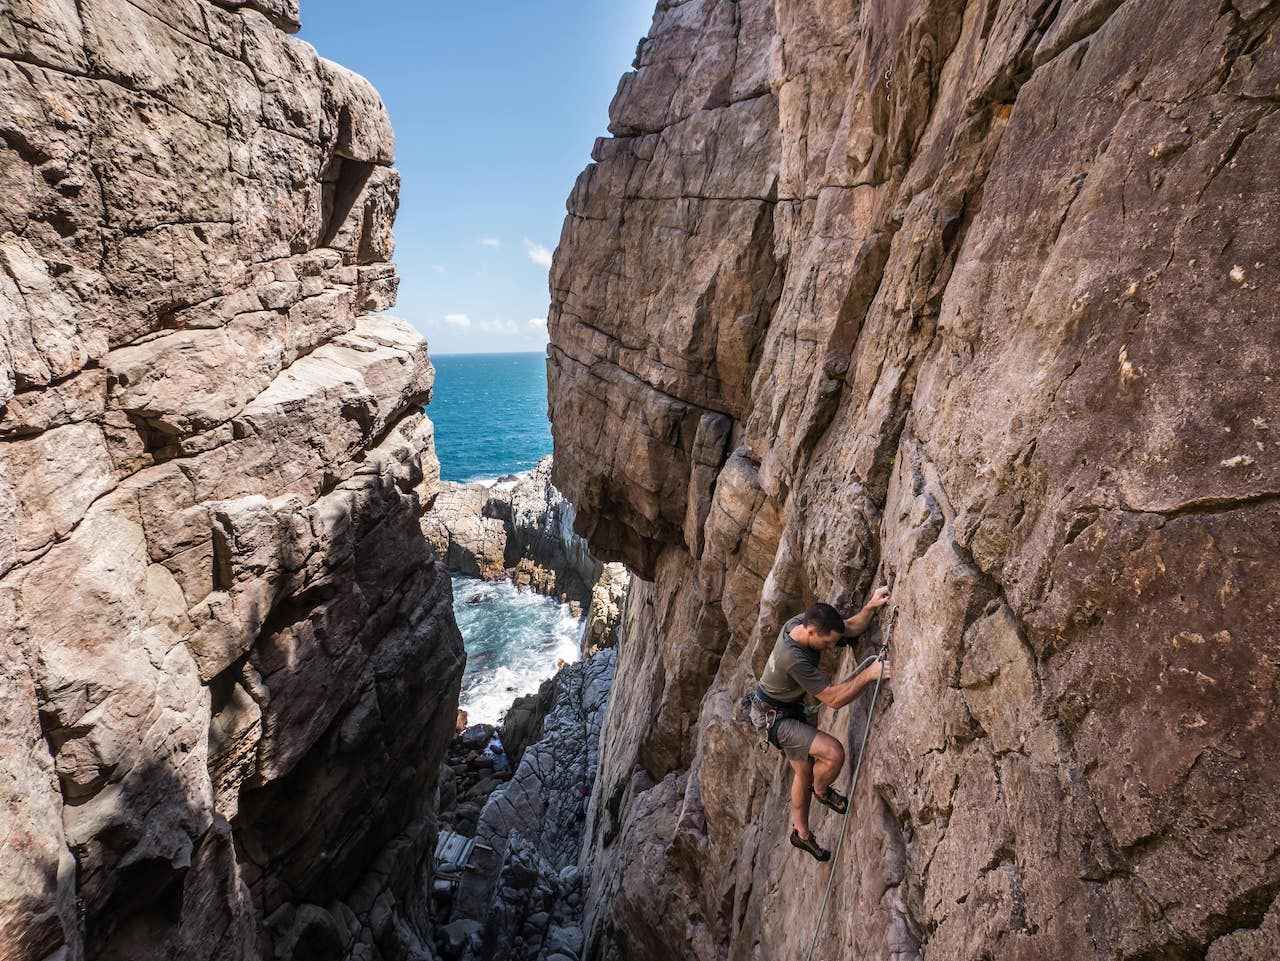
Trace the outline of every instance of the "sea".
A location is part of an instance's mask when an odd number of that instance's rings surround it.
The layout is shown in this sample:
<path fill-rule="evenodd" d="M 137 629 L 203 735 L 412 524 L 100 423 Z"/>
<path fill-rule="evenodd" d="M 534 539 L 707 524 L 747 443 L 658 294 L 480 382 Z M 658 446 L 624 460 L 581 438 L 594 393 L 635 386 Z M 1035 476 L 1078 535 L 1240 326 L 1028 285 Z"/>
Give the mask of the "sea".
<path fill-rule="evenodd" d="M 437 450 L 443 480 L 492 483 L 503 477 L 527 471 L 553 450 L 547 412 L 545 355 L 541 353 L 433 355 L 437 380 L 428 412 L 435 425 Z M 558 601 L 511 585 L 453 574 L 454 610 L 468 656 L 459 703 L 471 723 L 498 724 L 516 696 L 536 692 L 542 681 L 555 673 L 557 661 L 576 662 L 584 623 Z"/>
<path fill-rule="evenodd" d="M 553 450 L 548 410 L 545 352 L 497 354 L 459 354 L 432 356 L 436 372 L 435 388 L 428 413 L 435 425 L 435 441 L 444 480 L 467 482 L 493 480 L 504 475 L 528 470 Z"/>
<path fill-rule="evenodd" d="M 535 692 L 543 680 L 555 673 L 558 659 L 570 664 L 578 660 L 583 619 L 572 616 L 567 605 L 528 590 L 520 591 L 508 581 L 488 582 L 455 574 L 453 580 L 455 614 L 468 657 L 458 706 L 467 713 L 469 723 L 497 724 L 516 696 Z"/>

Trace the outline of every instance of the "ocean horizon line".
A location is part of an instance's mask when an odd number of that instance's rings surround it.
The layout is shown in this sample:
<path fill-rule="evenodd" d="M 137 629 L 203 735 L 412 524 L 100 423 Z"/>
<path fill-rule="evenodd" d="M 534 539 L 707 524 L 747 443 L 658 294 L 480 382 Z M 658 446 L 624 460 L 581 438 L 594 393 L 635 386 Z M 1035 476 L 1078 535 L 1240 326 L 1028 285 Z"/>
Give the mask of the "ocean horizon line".
<path fill-rule="evenodd" d="M 432 358 L 441 357 L 463 357 L 486 356 L 516 356 L 533 355 L 546 356 L 546 350 L 516 351 L 481 351 L 459 352 L 437 353 L 429 349 L 429 353 Z"/>

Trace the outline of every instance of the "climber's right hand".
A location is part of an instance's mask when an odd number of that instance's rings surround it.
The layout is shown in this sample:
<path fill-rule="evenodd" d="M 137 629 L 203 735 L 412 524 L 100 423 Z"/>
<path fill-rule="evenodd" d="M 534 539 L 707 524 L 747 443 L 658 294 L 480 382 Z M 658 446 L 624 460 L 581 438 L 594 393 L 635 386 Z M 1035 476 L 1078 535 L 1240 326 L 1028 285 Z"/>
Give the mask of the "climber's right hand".
<path fill-rule="evenodd" d="M 890 680 L 891 674 L 891 667 L 888 659 L 884 658 L 877 660 L 863 670 L 868 683 L 873 682 L 879 678 L 882 682 Z"/>

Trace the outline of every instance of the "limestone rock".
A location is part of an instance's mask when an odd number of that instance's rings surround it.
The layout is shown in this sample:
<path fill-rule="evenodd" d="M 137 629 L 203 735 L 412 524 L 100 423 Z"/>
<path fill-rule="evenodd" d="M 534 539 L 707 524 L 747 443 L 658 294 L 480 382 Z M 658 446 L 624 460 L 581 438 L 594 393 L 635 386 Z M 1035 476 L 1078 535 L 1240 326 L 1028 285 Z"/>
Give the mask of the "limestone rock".
<path fill-rule="evenodd" d="M 551 279 L 550 401 L 556 450 L 553 475 L 594 555 L 634 570 L 582 862 L 588 873 L 587 954 L 597 959 L 803 957 L 827 870 L 836 883 L 815 956 L 894 959 L 1255 956 L 1274 940 L 1280 727 L 1276 711 L 1280 459 L 1274 412 L 1280 402 L 1277 309 L 1280 39 L 1273 4 L 997 3 L 664 0 L 611 107 L 611 131 L 574 187 Z M 760 755 L 731 710 L 786 617 L 818 598 L 850 609 L 886 580 L 894 590 L 883 624 L 895 657 L 891 695 L 876 723 L 844 857 L 826 870 L 786 846 L 787 776 L 776 754 Z M 846 745 L 862 734 L 863 706 L 820 717 Z M 819 809 L 815 831 L 832 845 L 837 822 Z"/>
<path fill-rule="evenodd" d="M 398 195 L 390 122 L 370 85 L 282 33 L 298 29 L 297 0 L 86 0 L 80 3 L 16 1 L 0 12 L 0 560 L 0 735 L 5 846 L 0 854 L 0 956 L 18 959 L 239 959 L 338 955 L 390 961 L 429 953 L 426 916 L 434 832 L 431 795 L 452 725 L 463 658 L 446 573 L 418 524 L 438 476 L 430 422 L 423 413 L 434 379 L 425 344 L 406 322 L 374 314 L 395 302 L 391 231 Z"/>

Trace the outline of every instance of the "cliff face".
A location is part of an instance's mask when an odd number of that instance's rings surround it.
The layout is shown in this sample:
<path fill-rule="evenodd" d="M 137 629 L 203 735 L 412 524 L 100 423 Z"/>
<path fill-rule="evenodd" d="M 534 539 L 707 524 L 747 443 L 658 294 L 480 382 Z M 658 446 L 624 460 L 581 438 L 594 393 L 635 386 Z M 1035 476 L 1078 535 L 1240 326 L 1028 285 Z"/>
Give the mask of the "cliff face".
<path fill-rule="evenodd" d="M 1277 951 L 1280 723 L 1276 714 L 1280 451 L 1275 437 L 1280 343 L 1276 307 L 1280 61 L 1276 3 L 1136 2 L 996 3 L 664 0 L 611 109 L 611 132 L 576 185 L 552 275 L 550 367 L 556 479 L 595 555 L 635 570 L 587 829 L 588 937 L 598 957 L 778 958 L 804 956 L 829 871 L 835 887 L 816 958 L 1268 958 Z M 787 846 L 787 779 L 778 754 L 760 754 L 732 706 L 759 669 L 782 620 L 815 598 L 852 608 L 882 579 L 894 588 L 884 619 L 895 662 L 890 701 L 878 714 L 843 858 L 823 867 Z M 865 713 L 860 705 L 821 720 L 841 741 L 857 743 Z M 832 847 L 839 822 L 817 807 L 816 833 Z"/>
<path fill-rule="evenodd" d="M 447 577 L 419 531 L 420 494 L 437 475 L 430 423 L 421 412 L 434 376 L 422 341 L 405 322 L 369 315 L 394 303 L 391 229 L 399 190 L 388 117 L 369 85 L 283 33 L 297 28 L 296 1 L 88 0 L 74 4 L 17 0 L 0 12 L 0 505 L 0 731 L 5 847 L 0 859 L 0 953 L 7 958 L 403 958 L 423 950 L 432 794 L 453 721 L 462 657 Z"/>

